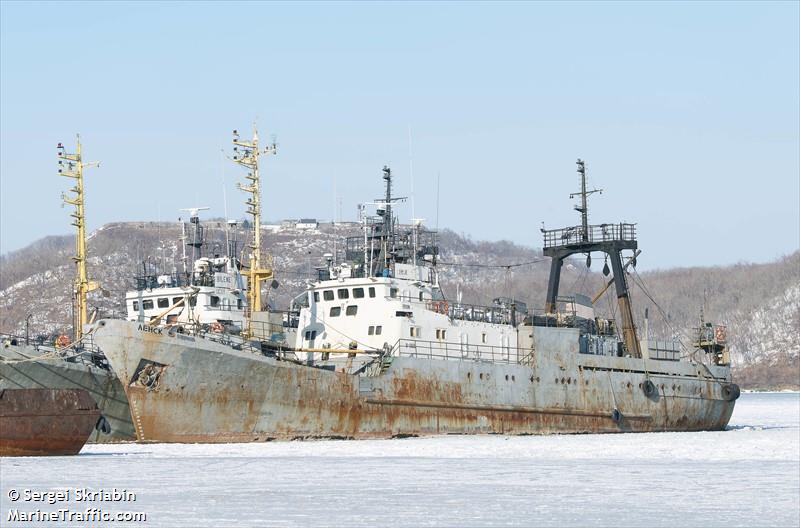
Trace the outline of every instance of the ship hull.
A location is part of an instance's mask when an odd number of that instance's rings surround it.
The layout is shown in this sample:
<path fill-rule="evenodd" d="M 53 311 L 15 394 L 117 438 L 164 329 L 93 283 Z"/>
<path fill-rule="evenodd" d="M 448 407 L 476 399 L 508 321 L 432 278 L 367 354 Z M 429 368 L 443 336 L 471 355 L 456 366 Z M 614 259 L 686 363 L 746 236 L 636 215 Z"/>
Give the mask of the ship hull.
<path fill-rule="evenodd" d="M 49 456 L 76 455 L 87 441 L 100 415 L 97 404 L 85 390 L 79 389 L 0 389 L 0 456 Z"/>
<path fill-rule="evenodd" d="M 131 418 L 127 397 L 121 383 L 114 373 L 93 365 L 77 362 L 69 362 L 59 358 L 35 359 L 42 357 L 43 351 L 30 346 L 5 344 L 0 350 L 0 389 L 34 389 L 38 388 L 57 389 L 85 389 L 93 399 L 110 426 L 109 434 L 94 429 L 89 438 L 89 442 L 98 443 L 126 441 L 135 441 L 136 435 Z"/>
<path fill-rule="evenodd" d="M 528 364 L 441 360 L 399 356 L 370 376 L 331 371 L 235 350 L 221 344 L 194 337 L 154 333 L 135 324 L 120 321 L 100 321 L 94 335 L 121 380 L 129 399 L 138 439 L 144 442 L 242 442 L 311 438 L 371 438 L 447 434 L 529 434 L 723 430 L 728 423 L 735 403 L 723 397 L 723 388 L 729 380 L 727 369 L 684 362 L 648 362 L 627 358 L 595 356 L 543 350 L 532 354 Z M 647 397 L 641 387 L 649 380 L 655 385 L 655 393 Z"/>

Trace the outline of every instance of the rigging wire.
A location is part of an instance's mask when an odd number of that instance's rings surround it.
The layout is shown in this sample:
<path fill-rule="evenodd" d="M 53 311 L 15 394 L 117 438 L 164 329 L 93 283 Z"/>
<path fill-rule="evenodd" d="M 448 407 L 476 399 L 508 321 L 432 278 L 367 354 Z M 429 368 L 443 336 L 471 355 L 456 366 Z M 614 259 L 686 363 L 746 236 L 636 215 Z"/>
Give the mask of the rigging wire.
<path fill-rule="evenodd" d="M 569 289 L 571 291 L 574 293 L 578 292 L 575 288 L 579 280 L 583 279 L 584 284 L 585 282 L 586 276 L 588 272 L 588 268 L 584 267 L 583 267 L 582 271 L 578 274 L 572 282 L 572 283 Z"/>
<path fill-rule="evenodd" d="M 460 267 L 471 267 L 491 269 L 509 269 L 531 265 L 550 260 L 549 258 L 542 258 L 537 258 L 539 259 L 518 263 L 508 264 L 504 265 L 494 264 L 464 263 L 437 262 L 437 265 L 441 266 Z"/>
<path fill-rule="evenodd" d="M 684 340 L 689 340 L 689 337 L 685 334 L 683 330 L 676 330 L 669 320 L 666 313 L 647 288 L 642 278 L 638 273 L 635 267 L 631 276 L 634 282 L 653 304 L 656 307 L 664 322 L 674 336 L 678 336 L 678 342 L 684 352 L 683 357 L 695 357 L 696 349 L 690 352 L 687 346 L 685 345 Z"/>

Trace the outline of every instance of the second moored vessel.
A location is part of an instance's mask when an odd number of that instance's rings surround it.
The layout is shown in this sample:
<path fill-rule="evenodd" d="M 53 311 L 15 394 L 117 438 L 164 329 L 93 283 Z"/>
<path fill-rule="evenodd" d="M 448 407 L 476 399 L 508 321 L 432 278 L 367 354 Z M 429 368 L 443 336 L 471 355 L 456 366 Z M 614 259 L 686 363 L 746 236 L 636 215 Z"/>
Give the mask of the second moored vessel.
<path fill-rule="evenodd" d="M 728 424 L 739 389 L 732 383 L 723 334 L 716 334 L 685 356 L 674 344 L 639 340 L 633 320 L 622 254 L 638 250 L 634 224 L 588 225 L 583 185 L 582 225 L 544 232 L 544 251 L 553 261 L 545 310 L 531 311 L 515 300 L 498 298 L 490 307 L 449 302 L 438 285 L 436 236 L 421 225 L 400 226 L 393 213 L 392 173 L 384 168 L 385 193 L 374 216 L 362 218 L 363 236 L 347 240 L 345 262 L 337 263 L 333 256 L 307 291 L 300 311 L 296 347 L 288 348 L 253 341 L 251 332 L 222 339 L 134 322 L 101 320 L 93 328 L 95 342 L 104 350 L 128 395 L 140 442 L 229 442 L 305 438 L 373 438 L 450 433 L 499 433 L 512 434 L 716 430 Z M 620 322 L 595 316 L 591 300 L 559 296 L 560 265 L 573 254 L 606 253 L 613 267 L 613 286 L 622 317 Z"/>

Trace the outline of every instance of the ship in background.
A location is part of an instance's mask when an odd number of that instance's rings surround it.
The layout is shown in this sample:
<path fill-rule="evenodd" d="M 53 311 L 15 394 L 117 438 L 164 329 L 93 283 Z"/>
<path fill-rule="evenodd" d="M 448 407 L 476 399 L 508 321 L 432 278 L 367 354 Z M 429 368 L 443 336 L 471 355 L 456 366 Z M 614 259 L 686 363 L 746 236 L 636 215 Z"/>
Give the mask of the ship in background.
<path fill-rule="evenodd" d="M 740 390 L 732 381 L 723 332 L 714 331 L 685 355 L 674 342 L 640 340 L 633 320 L 623 254 L 630 251 L 629 265 L 639 250 L 633 223 L 589 225 L 584 163 L 579 160 L 581 225 L 543 231 L 545 255 L 552 260 L 545 309 L 529 311 L 521 302 L 499 298 L 490 306 L 467 305 L 447 299 L 438 284 L 436 234 L 419 223 L 401 227 L 393 213 L 392 171 L 383 168 L 384 192 L 374 217 L 362 216 L 363 236 L 347 239 L 344 263 L 332 256 L 301 299 L 296 340 L 280 346 L 256 338 L 254 313 L 262 308 L 252 300 L 260 293 L 260 280 L 272 274 L 259 265 L 261 250 L 256 226 L 252 244 L 250 289 L 244 330 L 237 335 L 202 333 L 176 324 L 167 329 L 140 322 L 102 320 L 92 325 L 94 340 L 105 353 L 127 392 L 140 442 L 231 442 L 307 438 L 383 438 L 414 435 L 491 433 L 520 434 L 720 430 L 728 423 Z M 568 257 L 604 253 L 612 264 L 614 292 L 621 316 L 619 321 L 596 317 L 591 299 L 559 295 L 560 268 Z M 244 147 L 250 170 L 251 214 L 260 221 L 260 192 L 258 186 L 258 139 L 256 134 Z"/>
<path fill-rule="evenodd" d="M 195 326 L 220 332 L 240 333 L 244 327 L 247 284 L 246 279 L 241 273 L 241 264 L 237 256 L 239 244 L 236 239 L 236 222 L 228 222 L 225 233 L 233 233 L 233 238 L 226 236 L 227 249 L 224 255 L 206 241 L 205 229 L 199 218 L 199 211 L 208 208 L 190 208 L 189 213 L 189 226 L 181 221 L 182 269 L 159 269 L 143 261 L 141 272 L 134 277 L 135 288 L 127 292 L 125 298 L 127 320 L 147 323 L 152 326 Z"/>

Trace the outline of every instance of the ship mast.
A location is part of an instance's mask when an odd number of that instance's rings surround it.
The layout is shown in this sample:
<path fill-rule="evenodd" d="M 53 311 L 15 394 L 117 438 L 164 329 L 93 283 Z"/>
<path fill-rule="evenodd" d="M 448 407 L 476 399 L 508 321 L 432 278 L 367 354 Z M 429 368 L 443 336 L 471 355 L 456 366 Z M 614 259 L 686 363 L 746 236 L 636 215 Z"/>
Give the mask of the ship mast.
<path fill-rule="evenodd" d="M 391 189 L 392 191 L 392 179 L 391 170 L 388 166 L 384 166 L 382 170 L 384 179 L 386 183 L 385 196 L 385 207 L 383 231 L 383 254 L 384 258 L 383 269 L 390 269 L 390 260 L 394 248 L 390 247 L 390 243 L 394 241 L 392 202 Z"/>
<path fill-rule="evenodd" d="M 75 210 L 71 215 L 74 220 L 71 224 L 77 228 L 76 245 L 76 255 L 72 258 L 76 262 L 77 274 L 74 284 L 73 292 L 75 311 L 73 322 L 74 336 L 75 341 L 82 339 L 83 333 L 83 327 L 88 321 L 87 293 L 99 289 L 99 283 L 89 280 L 86 265 L 87 252 L 86 245 L 83 169 L 99 166 L 99 162 L 83 162 L 80 136 L 77 135 L 76 153 L 67 153 L 62 143 L 58 143 L 58 173 L 62 176 L 72 178 L 77 182 L 68 192 L 73 194 L 61 193 L 64 204 L 75 206 Z"/>
<path fill-rule="evenodd" d="M 581 233 L 581 241 L 588 242 L 589 236 L 588 213 L 588 196 L 595 193 L 602 193 L 603 189 L 594 189 L 590 191 L 587 191 L 586 173 L 585 166 L 585 162 L 579 158 L 576 162 L 577 168 L 577 172 L 579 173 L 581 182 L 581 190 L 577 193 L 570 193 L 570 199 L 572 199 L 579 194 L 581 197 L 581 202 L 580 206 L 576 205 L 575 210 L 581 213 L 581 224 L 582 228 Z"/>
<path fill-rule="evenodd" d="M 261 253 L 261 193 L 259 167 L 259 158 L 261 154 L 276 154 L 276 146 L 275 142 L 262 148 L 259 145 L 258 133 L 254 124 L 253 131 L 253 137 L 251 141 L 241 140 L 237 130 L 233 130 L 233 138 L 234 150 L 233 161 L 249 170 L 246 177 L 249 182 L 245 184 L 239 183 L 238 188 L 250 194 L 247 200 L 248 212 L 252 218 L 252 241 L 249 246 L 251 250 L 249 270 L 248 303 L 245 313 L 246 317 L 246 325 L 245 332 L 248 336 L 252 334 L 251 327 L 252 311 L 261 311 L 261 281 L 271 278 L 273 274 L 272 270 L 262 268 Z"/>

